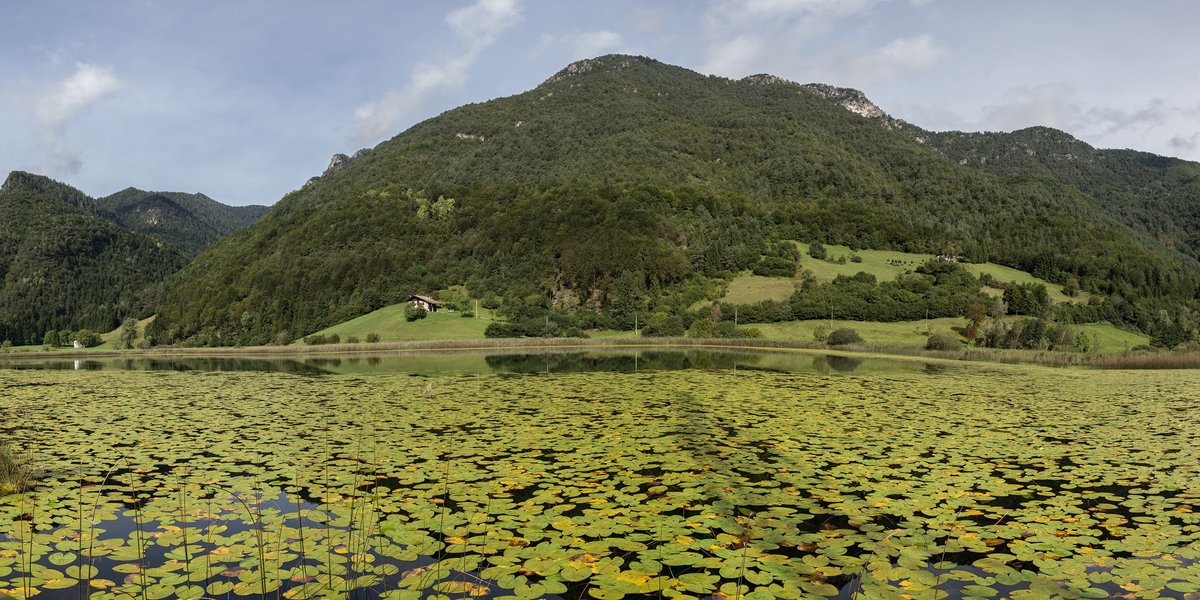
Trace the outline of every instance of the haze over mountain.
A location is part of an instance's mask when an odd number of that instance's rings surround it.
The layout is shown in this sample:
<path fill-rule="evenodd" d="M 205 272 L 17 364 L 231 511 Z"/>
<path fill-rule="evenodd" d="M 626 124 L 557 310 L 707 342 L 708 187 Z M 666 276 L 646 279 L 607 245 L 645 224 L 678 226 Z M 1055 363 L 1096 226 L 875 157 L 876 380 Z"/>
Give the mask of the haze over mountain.
<path fill-rule="evenodd" d="M 197 343 L 261 343 L 303 334 L 423 291 L 464 283 L 474 295 L 491 293 L 618 315 L 634 310 L 682 311 L 698 276 L 720 278 L 749 267 L 788 239 L 932 252 L 957 245 L 965 258 L 1018 267 L 1054 282 L 1075 282 L 1097 297 L 1096 315 L 1145 329 L 1196 304 L 1195 220 L 1194 163 L 1092 149 L 1060 132 L 1042 136 L 1037 129 L 1007 134 L 937 134 L 889 116 L 857 91 L 821 85 L 798 85 L 766 74 L 732 81 L 634 56 L 612 55 L 573 63 L 529 92 L 454 109 L 411 128 L 282 198 L 261 221 L 233 235 L 172 278 L 155 326 L 162 341 L 190 340 Z M 1157 222 L 1163 214 L 1180 215 L 1182 221 L 1166 227 Z M 1018 140 L 1029 148 L 1009 151 Z"/>

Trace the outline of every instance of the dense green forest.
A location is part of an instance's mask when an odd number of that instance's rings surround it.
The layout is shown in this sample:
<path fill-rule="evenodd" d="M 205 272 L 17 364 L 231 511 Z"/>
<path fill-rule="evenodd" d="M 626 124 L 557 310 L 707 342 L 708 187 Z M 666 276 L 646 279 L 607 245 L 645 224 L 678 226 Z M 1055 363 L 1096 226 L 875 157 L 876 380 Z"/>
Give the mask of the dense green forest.
<path fill-rule="evenodd" d="M 1055 161 L 994 168 L 971 164 L 963 134 L 934 134 L 887 116 L 854 90 L 799 85 L 762 75 L 736 81 L 704 75 L 641 57 L 607 56 L 573 64 L 527 93 L 458 108 L 421 123 L 288 194 L 260 222 L 227 238 L 172 278 L 153 331 L 161 343 L 245 344 L 291 339 L 419 293 L 465 283 L 473 296 L 498 295 L 520 303 L 600 315 L 624 326 L 630 312 L 659 310 L 678 315 L 704 281 L 758 266 L 780 239 L 935 253 L 956 247 L 963 260 L 998 262 L 1099 297 L 1092 312 L 1145 331 L 1170 325 L 1189 331 L 1197 290 L 1194 175 L 1197 165 L 1125 152 L 1101 153 L 1109 167 L 1103 180 L 1068 173 Z M 1180 223 L 1154 228 L 1167 213 Z"/>
<path fill-rule="evenodd" d="M 47 331 L 88 329 L 108 332 L 128 316 L 148 314 L 157 299 L 158 285 L 187 261 L 183 254 L 163 241 L 128 231 L 99 212 L 96 202 L 78 190 L 44 177 L 14 171 L 0 188 L 0 213 L 4 219 L 0 231 L 0 339 L 19 344 L 41 343 Z"/>
<path fill-rule="evenodd" d="M 202 194 L 191 194 L 176 192 L 148 192 L 131 187 L 95 201 L 98 208 L 107 212 L 119 223 L 130 230 L 159 238 L 190 255 L 194 256 L 224 236 L 239 230 L 255 222 L 267 211 L 269 207 L 256 205 L 235 207 L 222 204 Z"/>

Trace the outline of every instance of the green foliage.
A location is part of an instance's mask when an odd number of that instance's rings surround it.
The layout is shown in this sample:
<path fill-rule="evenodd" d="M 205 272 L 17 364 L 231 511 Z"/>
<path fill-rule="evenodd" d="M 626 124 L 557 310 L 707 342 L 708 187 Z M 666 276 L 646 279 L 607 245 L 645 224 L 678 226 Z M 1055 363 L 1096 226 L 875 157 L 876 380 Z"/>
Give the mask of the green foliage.
<path fill-rule="evenodd" d="M 641 332 L 643 336 L 656 337 L 683 337 L 686 332 L 686 327 L 684 317 L 679 314 L 671 314 L 660 312 L 655 312 L 648 317 L 644 326 Z"/>
<path fill-rule="evenodd" d="M 174 192 L 147 192 L 130 187 L 115 194 L 95 200 L 96 206 L 109 214 L 116 222 L 130 230 L 161 239 L 189 255 L 195 256 L 222 237 L 233 233 L 255 222 L 267 212 L 267 206 L 226 206 L 202 194 L 190 194 Z"/>
<path fill-rule="evenodd" d="M 406 321 L 411 322 L 426 318 L 427 312 L 422 308 L 413 304 L 409 304 L 404 311 L 404 316 Z"/>
<path fill-rule="evenodd" d="M 820 342 L 826 342 L 828 339 L 830 334 L 833 330 L 833 327 L 826 323 L 822 323 L 815 328 L 813 332 L 813 340 Z"/>
<path fill-rule="evenodd" d="M 835 346 L 857 344 L 864 344 L 865 340 L 855 329 L 849 328 L 840 328 L 831 332 L 828 337 L 826 343 L 831 346 Z"/>
<path fill-rule="evenodd" d="M 1136 174 L 1106 176 L 1105 183 L 1138 198 L 1134 215 L 1103 199 L 1100 187 L 1062 174 L 1066 166 L 1013 173 L 960 165 L 951 134 L 937 135 L 886 118 L 864 119 L 828 96 L 855 91 L 712 78 L 638 57 L 606 57 L 585 73 L 555 79 L 525 93 L 459 108 L 421 123 L 282 199 L 264 219 L 220 244 L 171 280 L 154 325 L 158 338 L 222 344 L 262 343 L 277 331 L 315 331 L 394 303 L 410 290 L 464 284 L 481 299 L 539 296 L 560 310 L 598 311 L 621 328 L 632 329 L 635 315 L 688 310 L 676 300 L 698 278 L 723 278 L 753 267 L 773 268 L 776 245 L 786 238 L 933 254 L 958 245 L 965 260 L 1000 263 L 1066 286 L 1074 276 L 1081 292 L 1104 297 L 1085 315 L 1149 330 L 1161 309 L 1173 316 L 1196 304 L 1197 272 L 1140 226 L 1154 195 L 1145 186 L 1158 172 L 1150 160 L 1137 160 Z M 920 281 L 894 283 L 839 282 L 850 301 L 847 317 L 870 314 L 870 288 L 886 296 L 884 320 L 913 316 L 905 304 L 961 316 L 970 294 L 926 294 Z M 1188 169 L 1170 163 L 1170 194 L 1189 188 Z M 805 313 L 824 303 L 810 298 L 791 307 Z"/>
<path fill-rule="evenodd" d="M 372 332 L 367 334 L 366 338 L 366 342 L 372 344 L 380 342 L 380 336 L 376 333 Z"/>
<path fill-rule="evenodd" d="M 99 334 L 90 330 L 83 329 L 74 333 L 71 340 L 79 342 L 83 347 L 88 348 L 98 346 L 103 343 L 103 340 Z"/>
<path fill-rule="evenodd" d="M 756 275 L 770 277 L 794 277 L 796 273 L 797 263 L 794 259 L 775 256 L 764 256 L 755 264 L 752 271 Z"/>
<path fill-rule="evenodd" d="M 814 242 L 809 245 L 808 254 L 813 258 L 819 260 L 825 260 L 828 255 L 825 246 L 820 242 Z"/>
<path fill-rule="evenodd" d="M 1046 313 L 1050 304 L 1046 287 L 1040 284 L 1007 284 L 1003 296 L 1003 300 L 1007 306 L 1008 314 L 1040 316 Z"/>
<path fill-rule="evenodd" d="M 926 350 L 949 351 L 958 351 L 963 349 L 963 345 L 958 336 L 952 334 L 942 333 L 934 333 L 928 337 L 925 347 Z"/>
<path fill-rule="evenodd" d="M 145 314 L 158 296 L 158 283 L 182 266 L 186 259 L 181 253 L 157 240 L 125 230 L 98 211 L 93 200 L 77 190 L 44 177 L 14 171 L 0 188 L 0 214 L 4 222 L 0 230 L 0 339 L 11 339 L 20 346 L 45 341 L 45 332 L 84 328 L 103 331 L 113 330 L 125 315 Z"/>
<path fill-rule="evenodd" d="M 126 317 L 122 323 L 118 339 L 118 347 L 125 349 L 132 349 L 139 336 L 138 320 L 134 317 Z"/>

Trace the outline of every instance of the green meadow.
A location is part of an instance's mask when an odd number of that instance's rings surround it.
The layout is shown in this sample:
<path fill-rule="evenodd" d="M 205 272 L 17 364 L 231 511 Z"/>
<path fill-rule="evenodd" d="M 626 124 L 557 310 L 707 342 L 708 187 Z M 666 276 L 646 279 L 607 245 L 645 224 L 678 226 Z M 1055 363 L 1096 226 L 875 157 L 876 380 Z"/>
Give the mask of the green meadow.
<path fill-rule="evenodd" d="M 1200 499 L 1196 371 L 1111 371 L 913 362 L 913 370 L 855 370 L 843 356 L 832 371 L 704 370 L 414 377 L 404 374 L 305 375 L 281 373 L 0 370 L 0 433 L 40 474 L 32 490 L 0 497 L 0 597 L 162 600 L 166 598 L 651 598 L 1020 598 L 1187 597 L 1200 591 Z"/>
<path fill-rule="evenodd" d="M 802 255 L 799 267 L 801 271 L 809 270 L 818 281 L 829 281 L 840 275 L 851 276 L 860 272 L 870 273 L 880 281 L 894 280 L 906 271 L 910 271 L 930 260 L 935 259 L 935 255 L 882 250 L 853 250 L 846 246 L 826 245 L 828 255 L 826 260 L 815 259 L 808 255 L 809 244 L 795 242 Z M 1046 286 L 1050 299 L 1056 302 L 1086 302 L 1089 296 L 1085 292 L 1071 298 L 1062 293 L 1062 286 L 1035 277 L 1027 272 L 991 263 L 961 263 L 966 270 L 977 276 L 989 273 L 996 281 L 1008 283 L 1040 283 Z M 730 293 L 739 293 L 740 288 L 761 286 L 761 283 L 745 280 L 754 276 L 744 275 L 730 284 Z M 851 256 L 859 256 L 862 262 L 852 262 Z"/>

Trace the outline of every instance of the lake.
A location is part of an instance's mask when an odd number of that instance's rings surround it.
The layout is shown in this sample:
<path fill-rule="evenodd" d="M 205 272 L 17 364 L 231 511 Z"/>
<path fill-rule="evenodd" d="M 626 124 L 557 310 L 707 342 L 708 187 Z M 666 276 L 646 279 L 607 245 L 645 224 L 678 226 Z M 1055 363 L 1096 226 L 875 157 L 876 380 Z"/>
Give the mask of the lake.
<path fill-rule="evenodd" d="M 645 349 L 610 349 L 564 351 L 559 349 L 492 351 L 426 351 L 402 353 L 364 353 L 263 356 L 235 356 L 55 357 L 0 358 L 0 369 L 198 371 L 252 371 L 306 374 L 403 373 L 422 375 L 522 373 L 615 372 L 696 369 L 721 370 L 754 369 L 793 372 L 841 373 L 858 372 L 917 371 L 942 368 L 939 364 L 909 360 L 859 357 L 845 354 L 779 350 Z"/>
<path fill-rule="evenodd" d="M 0 596 L 53 598 L 284 597 L 422 598 L 426 597 L 697 598 L 1193 597 L 1200 589 L 1200 451 L 1194 441 L 1200 429 L 1200 373 L 1175 371 L 1093 371 L 998 365 L 935 365 L 917 361 L 875 361 L 800 353 L 642 352 L 424 356 L 407 367 L 363 360 L 247 370 L 229 364 L 119 365 L 64 369 L 0 370 L 0 435 L 42 472 L 37 488 L 0 499 Z"/>

